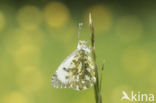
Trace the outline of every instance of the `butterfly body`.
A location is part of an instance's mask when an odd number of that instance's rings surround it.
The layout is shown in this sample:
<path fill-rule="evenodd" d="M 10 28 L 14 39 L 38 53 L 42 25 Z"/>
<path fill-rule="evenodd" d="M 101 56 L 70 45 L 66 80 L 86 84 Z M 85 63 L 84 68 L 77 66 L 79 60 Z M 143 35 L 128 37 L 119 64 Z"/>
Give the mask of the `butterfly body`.
<path fill-rule="evenodd" d="M 91 56 L 90 55 L 90 50 L 87 46 L 85 41 L 79 41 L 77 49 L 69 56 L 64 60 L 58 68 L 58 69 L 52 77 L 52 84 L 57 88 L 72 88 L 78 90 L 82 90 L 86 89 L 90 87 L 94 84 L 96 80 L 95 76 L 95 72 Z"/>

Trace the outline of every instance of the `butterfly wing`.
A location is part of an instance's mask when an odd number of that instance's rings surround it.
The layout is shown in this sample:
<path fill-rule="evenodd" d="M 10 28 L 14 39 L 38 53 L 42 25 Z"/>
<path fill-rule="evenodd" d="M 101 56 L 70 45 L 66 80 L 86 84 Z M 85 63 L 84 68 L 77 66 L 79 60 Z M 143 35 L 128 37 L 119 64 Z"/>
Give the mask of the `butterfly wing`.
<path fill-rule="evenodd" d="M 90 87 L 94 84 L 96 80 L 95 75 L 95 71 L 91 57 L 89 52 L 88 52 L 84 50 L 80 50 L 75 57 L 79 57 L 77 59 L 73 59 L 72 63 L 73 62 L 75 66 L 75 68 L 71 68 L 69 69 L 70 71 L 73 75 L 72 75 L 74 79 L 73 80 L 71 84 L 72 84 L 72 88 L 76 89 L 77 90 L 82 90 L 86 89 Z"/>
<path fill-rule="evenodd" d="M 66 78 L 72 75 L 68 72 L 69 67 L 70 68 L 72 68 L 73 64 L 72 66 L 71 63 L 76 54 L 77 54 L 78 50 L 76 50 L 64 60 L 58 68 L 57 70 L 52 77 L 52 85 L 53 83 L 54 87 L 59 88 L 69 88 L 70 86 L 68 78 L 67 80 Z"/>
<path fill-rule="evenodd" d="M 52 78 L 52 82 L 54 86 L 54 87 L 59 88 L 72 88 L 77 90 L 81 90 L 86 89 L 92 86 L 96 80 L 95 76 L 95 72 L 92 60 L 89 52 L 88 52 L 84 50 L 80 49 L 75 51 L 68 57 L 67 57 L 59 67 L 55 74 L 54 74 Z"/>

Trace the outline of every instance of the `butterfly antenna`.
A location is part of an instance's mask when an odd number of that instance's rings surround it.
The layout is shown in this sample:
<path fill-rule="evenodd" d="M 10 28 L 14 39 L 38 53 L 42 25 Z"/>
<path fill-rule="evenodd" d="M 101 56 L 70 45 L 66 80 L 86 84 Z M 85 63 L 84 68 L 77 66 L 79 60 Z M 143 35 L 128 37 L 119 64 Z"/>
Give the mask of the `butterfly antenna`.
<path fill-rule="evenodd" d="M 78 26 L 78 42 L 80 39 L 80 32 L 82 28 L 83 24 L 82 22 L 78 24 L 79 28 Z"/>

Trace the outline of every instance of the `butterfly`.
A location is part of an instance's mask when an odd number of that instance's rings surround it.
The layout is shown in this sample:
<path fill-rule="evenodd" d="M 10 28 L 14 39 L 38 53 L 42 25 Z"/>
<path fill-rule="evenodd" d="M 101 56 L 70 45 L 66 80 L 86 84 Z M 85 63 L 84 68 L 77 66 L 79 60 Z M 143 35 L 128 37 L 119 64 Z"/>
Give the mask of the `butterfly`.
<path fill-rule="evenodd" d="M 78 43 L 77 49 L 64 60 L 60 65 L 55 73 L 53 74 L 52 79 L 52 83 L 55 88 L 72 88 L 76 90 L 84 90 L 91 87 L 96 81 L 95 74 L 95 70 L 91 56 L 90 48 L 87 46 L 86 41 L 83 41 L 79 40 Z"/>

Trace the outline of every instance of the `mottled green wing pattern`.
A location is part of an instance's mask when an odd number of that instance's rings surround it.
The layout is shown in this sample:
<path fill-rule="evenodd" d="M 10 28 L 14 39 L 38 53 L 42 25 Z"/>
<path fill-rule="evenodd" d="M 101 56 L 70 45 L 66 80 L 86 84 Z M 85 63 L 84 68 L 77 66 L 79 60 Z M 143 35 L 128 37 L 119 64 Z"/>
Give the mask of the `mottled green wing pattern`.
<path fill-rule="evenodd" d="M 83 50 L 80 50 L 75 56 L 72 61 L 71 64 L 72 65 L 74 65 L 74 67 L 68 69 L 67 72 L 70 74 L 72 74 L 71 77 L 67 77 L 65 78 L 69 79 L 69 83 L 72 89 L 73 88 L 77 90 L 81 90 L 86 89 L 92 86 L 96 80 L 95 75 L 95 70 L 93 66 L 93 62 L 92 61 L 89 53 Z"/>
<path fill-rule="evenodd" d="M 75 51 L 63 61 L 59 67 L 56 72 L 52 77 L 52 84 L 57 88 L 72 88 L 78 90 L 82 90 L 86 89 L 90 87 L 94 84 L 96 80 L 95 75 L 95 69 L 93 65 L 92 59 L 90 55 L 90 49 L 87 47 L 86 42 L 87 41 L 79 41 L 78 46 L 76 51 Z"/>

